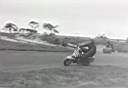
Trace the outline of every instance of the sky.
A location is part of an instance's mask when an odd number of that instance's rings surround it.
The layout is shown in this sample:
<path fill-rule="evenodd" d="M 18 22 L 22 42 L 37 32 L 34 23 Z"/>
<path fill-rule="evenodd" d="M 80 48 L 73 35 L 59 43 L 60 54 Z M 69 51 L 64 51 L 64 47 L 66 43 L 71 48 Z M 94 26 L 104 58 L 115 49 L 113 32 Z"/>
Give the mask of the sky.
<path fill-rule="evenodd" d="M 55 25 L 59 25 L 58 29 L 62 35 L 63 34 L 71 35 L 84 36 L 95 37 L 95 36 L 104 34 L 109 37 L 111 38 L 115 38 L 126 39 L 128 36 L 128 0 L 0 0 L 0 27 L 2 28 L 5 23 L 10 22 L 14 22 L 20 27 L 28 27 L 28 23 L 30 20 L 34 20 L 40 23 L 40 27 L 39 31 L 42 32 L 43 32 L 42 25 L 44 22 L 50 22 Z"/>

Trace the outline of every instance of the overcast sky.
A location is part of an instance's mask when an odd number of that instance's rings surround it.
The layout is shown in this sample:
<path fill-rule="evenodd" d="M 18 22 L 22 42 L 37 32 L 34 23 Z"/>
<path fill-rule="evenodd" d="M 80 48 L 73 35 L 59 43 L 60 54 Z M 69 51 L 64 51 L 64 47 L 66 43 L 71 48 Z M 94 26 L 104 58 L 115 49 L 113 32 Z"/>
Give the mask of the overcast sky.
<path fill-rule="evenodd" d="M 117 38 L 124 38 L 128 37 L 128 0 L 0 0 L 0 24 L 2 28 L 2 25 L 7 21 L 12 21 L 16 23 L 20 26 L 27 26 L 28 22 L 33 19 L 41 23 L 41 24 L 46 21 L 49 21 L 55 24 L 58 24 L 59 26 L 58 30 L 62 33 L 69 34 L 73 34 L 80 35 L 89 36 L 93 37 L 99 34 L 105 33 L 108 37 Z"/>

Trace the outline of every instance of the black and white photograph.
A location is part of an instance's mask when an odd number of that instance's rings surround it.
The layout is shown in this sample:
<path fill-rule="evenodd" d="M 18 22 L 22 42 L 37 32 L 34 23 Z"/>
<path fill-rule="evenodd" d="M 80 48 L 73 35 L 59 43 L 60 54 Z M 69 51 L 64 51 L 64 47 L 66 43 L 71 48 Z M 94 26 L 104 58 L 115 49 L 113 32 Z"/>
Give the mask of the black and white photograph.
<path fill-rule="evenodd" d="M 128 88 L 128 0 L 0 0 L 0 88 Z"/>

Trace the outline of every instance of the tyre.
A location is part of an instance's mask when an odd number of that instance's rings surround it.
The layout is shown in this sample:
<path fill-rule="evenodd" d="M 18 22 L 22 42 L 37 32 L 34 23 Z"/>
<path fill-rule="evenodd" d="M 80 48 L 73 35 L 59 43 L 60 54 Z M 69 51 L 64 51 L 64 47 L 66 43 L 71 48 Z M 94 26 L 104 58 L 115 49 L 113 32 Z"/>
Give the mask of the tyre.
<path fill-rule="evenodd" d="M 64 62 L 64 66 L 69 66 L 72 62 L 73 61 L 69 59 L 65 59 Z"/>

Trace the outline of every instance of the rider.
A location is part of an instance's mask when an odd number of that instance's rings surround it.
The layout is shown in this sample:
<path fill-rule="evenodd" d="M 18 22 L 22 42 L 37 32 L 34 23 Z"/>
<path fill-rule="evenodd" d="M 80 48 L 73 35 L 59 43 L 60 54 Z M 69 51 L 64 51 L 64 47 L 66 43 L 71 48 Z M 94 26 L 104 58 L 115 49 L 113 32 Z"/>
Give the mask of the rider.
<path fill-rule="evenodd" d="M 73 54 L 71 56 L 76 59 L 77 58 L 81 55 L 82 51 L 80 47 L 78 45 L 69 43 L 65 43 L 63 44 L 64 48 L 66 46 L 73 48 L 74 50 Z"/>
<path fill-rule="evenodd" d="M 93 57 L 96 53 L 96 46 L 94 40 L 90 40 L 86 42 L 79 45 L 79 46 L 85 54 L 85 56 L 89 57 Z"/>
<path fill-rule="evenodd" d="M 106 47 L 109 48 L 111 48 L 114 53 L 114 46 L 112 42 L 111 41 L 107 41 L 106 43 Z"/>

